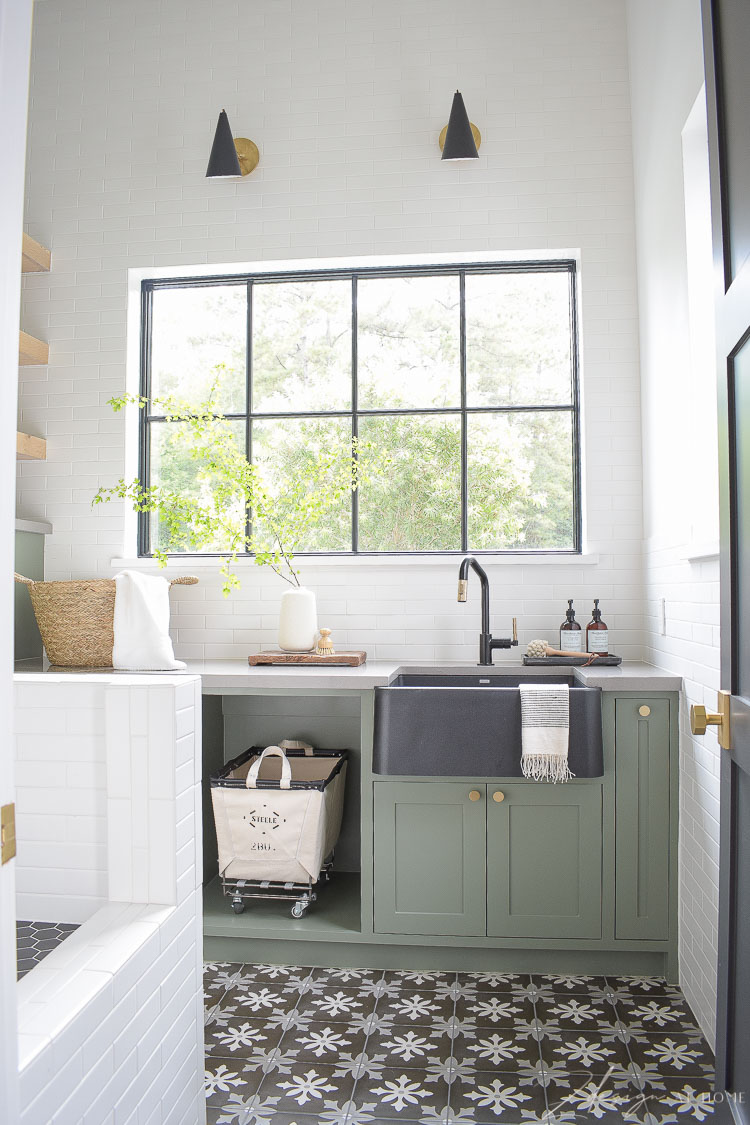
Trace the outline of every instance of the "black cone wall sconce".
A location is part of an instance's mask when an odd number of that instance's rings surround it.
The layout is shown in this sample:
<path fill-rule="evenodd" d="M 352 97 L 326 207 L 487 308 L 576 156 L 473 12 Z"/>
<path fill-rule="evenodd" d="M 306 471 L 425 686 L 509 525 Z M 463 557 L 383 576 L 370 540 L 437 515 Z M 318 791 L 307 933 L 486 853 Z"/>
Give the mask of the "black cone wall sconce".
<path fill-rule="evenodd" d="M 255 143 L 246 138 L 233 138 L 226 113 L 223 109 L 219 116 L 205 178 L 223 178 L 245 176 L 252 172 L 259 162 L 259 151 Z"/>
<path fill-rule="evenodd" d="M 478 158 L 478 149 L 481 144 L 481 134 L 475 125 L 470 122 L 461 93 L 456 91 L 453 101 L 448 123 L 441 132 L 439 139 L 439 143 L 442 150 L 442 160 L 462 160 Z"/>

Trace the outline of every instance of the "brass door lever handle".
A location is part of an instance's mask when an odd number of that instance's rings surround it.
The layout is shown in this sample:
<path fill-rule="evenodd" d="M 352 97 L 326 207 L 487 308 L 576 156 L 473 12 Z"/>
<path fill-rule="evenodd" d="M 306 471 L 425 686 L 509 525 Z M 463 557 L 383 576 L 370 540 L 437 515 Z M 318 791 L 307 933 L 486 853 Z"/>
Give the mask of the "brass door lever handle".
<path fill-rule="evenodd" d="M 730 704 L 731 696 L 729 692 L 719 690 L 718 695 L 719 712 L 708 712 L 704 705 L 692 705 L 690 709 L 690 723 L 692 734 L 700 736 L 705 734 L 708 726 L 718 726 L 717 734 L 720 746 L 725 749 L 730 749 Z"/>

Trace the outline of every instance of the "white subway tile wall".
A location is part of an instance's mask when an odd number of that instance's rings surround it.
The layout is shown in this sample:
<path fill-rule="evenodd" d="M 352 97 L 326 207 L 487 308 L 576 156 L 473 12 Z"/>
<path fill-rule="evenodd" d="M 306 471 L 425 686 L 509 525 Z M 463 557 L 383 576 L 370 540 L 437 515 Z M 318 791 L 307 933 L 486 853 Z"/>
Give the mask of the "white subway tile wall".
<path fill-rule="evenodd" d="M 21 681 L 15 684 L 17 848 L 16 879 L 18 917 L 43 921 L 86 922 L 107 900 L 107 805 L 103 694 L 100 685 L 67 679 L 42 685 Z"/>
<path fill-rule="evenodd" d="M 680 717 L 680 875 L 679 897 L 680 933 L 680 984 L 711 1046 L 715 1044 L 716 977 L 718 949 L 719 795 L 720 753 L 716 734 L 711 728 L 704 737 L 692 737 L 689 720 L 690 705 L 698 703 L 714 711 L 720 682 L 719 619 L 719 559 L 691 562 L 686 559 L 686 544 L 667 546 L 662 544 L 647 551 L 647 618 L 646 657 L 650 662 L 683 675 Z"/>
<path fill-rule="evenodd" d="M 442 0 L 316 3 L 167 0 L 155 7 L 149 0 L 47 0 L 35 13 L 26 212 L 27 230 L 53 249 L 52 271 L 25 277 L 23 327 L 50 342 L 50 366 L 22 369 L 21 424 L 48 437 L 48 461 L 19 466 L 19 512 L 52 521 L 45 562 L 49 579 L 113 574 L 112 557 L 134 555 L 135 543 L 125 542 L 121 507 L 90 508 L 96 487 L 113 483 L 125 470 L 124 422 L 106 403 L 125 388 L 127 270 L 335 256 L 506 253 L 580 251 L 586 545 L 599 561 L 493 567 L 493 632 L 503 635 L 517 615 L 522 643 L 539 636 L 554 642 L 569 596 L 585 621 L 598 596 L 617 651 L 630 659 L 642 655 L 641 474 L 632 183 L 625 22 L 623 0 L 512 3 L 475 0 L 467 8 Z M 318 593 L 321 624 L 331 626 L 338 646 L 363 647 L 375 658 L 474 660 L 479 628 L 478 589 L 465 607 L 455 604 L 456 568 L 357 564 L 303 568 L 304 581 Z M 200 587 L 173 591 L 173 634 L 180 657 L 240 658 L 275 641 L 281 581 L 248 565 L 239 592 L 224 600 L 217 576 L 202 569 Z M 242 182 L 207 181 L 204 174 L 218 111 L 225 107 L 236 135 L 252 136 L 262 150 L 259 168 Z M 452 166 L 440 161 L 437 140 L 457 85 L 483 135 L 480 161 Z"/>
<path fill-rule="evenodd" d="M 714 732 L 694 739 L 689 730 L 688 714 L 691 702 L 715 706 L 719 677 L 719 580 L 717 560 L 689 562 L 692 541 L 714 523 L 714 512 L 696 505 L 695 475 L 716 456 L 715 446 L 706 438 L 700 418 L 696 427 L 689 415 L 698 377 L 706 382 L 709 402 L 716 375 L 710 360 L 700 372 L 691 373 L 690 320 L 682 132 L 703 83 L 701 5 L 672 0 L 656 5 L 649 0 L 628 0 L 628 40 L 631 84 L 638 263 L 643 426 L 646 613 L 645 658 L 684 677 L 680 722 L 680 984 L 712 1047 L 715 1040 L 718 872 L 718 748 Z"/>
<path fill-rule="evenodd" d="M 200 681 L 196 678 L 149 682 L 142 677 L 99 677 L 97 682 L 53 677 L 26 678 L 15 686 L 20 711 L 55 712 L 64 731 L 66 716 L 96 713 L 96 741 L 107 776 L 101 790 L 105 810 L 114 800 L 127 804 L 131 815 L 120 820 L 105 855 L 102 874 L 111 899 L 18 983 L 21 1125 L 93 1125 L 142 1122 L 152 1125 L 196 1125 L 204 1116 L 202 986 L 200 741 Z M 115 738 L 114 716 L 127 728 L 137 727 L 140 733 L 124 740 Z M 35 907 L 26 869 L 19 867 L 18 887 Z M 56 845 L 50 841 L 47 862 L 52 867 Z M 61 786 L 57 798 L 64 807 L 68 790 Z M 64 869 L 56 874 L 64 892 Z M 101 855 L 95 857 L 99 877 Z M 25 787 L 34 790 L 32 776 Z"/>

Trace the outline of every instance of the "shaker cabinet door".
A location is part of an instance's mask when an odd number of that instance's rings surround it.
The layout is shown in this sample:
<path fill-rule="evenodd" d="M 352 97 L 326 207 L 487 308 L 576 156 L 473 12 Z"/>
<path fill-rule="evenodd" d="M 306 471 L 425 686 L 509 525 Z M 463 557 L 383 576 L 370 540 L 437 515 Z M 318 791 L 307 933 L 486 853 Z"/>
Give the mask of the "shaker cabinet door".
<path fill-rule="evenodd" d="M 374 787 L 374 930 L 379 933 L 481 936 L 485 934 L 486 840 L 486 786 L 437 781 L 419 782 L 375 782 Z"/>
<path fill-rule="evenodd" d="M 621 939 L 667 939 L 669 935 L 669 867 L 671 831 L 670 814 L 670 700 L 661 698 L 618 697 L 615 702 L 616 812 L 615 845 L 616 864 L 615 935 Z"/>
<path fill-rule="evenodd" d="M 526 783 L 487 787 L 488 935 L 492 937 L 547 938 L 596 938 L 601 936 L 602 864 L 602 792 L 600 784 L 567 784 Z"/>

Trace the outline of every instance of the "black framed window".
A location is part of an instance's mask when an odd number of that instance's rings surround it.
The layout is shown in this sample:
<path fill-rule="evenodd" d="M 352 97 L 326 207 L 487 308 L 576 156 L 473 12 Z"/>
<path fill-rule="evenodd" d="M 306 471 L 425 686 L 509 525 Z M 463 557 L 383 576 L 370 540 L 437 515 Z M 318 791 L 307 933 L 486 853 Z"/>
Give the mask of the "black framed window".
<path fill-rule="evenodd" d="M 141 392 L 149 404 L 140 414 L 140 477 L 142 485 L 165 484 L 177 489 L 197 488 L 189 458 L 181 456 L 180 426 L 154 411 L 152 401 L 170 393 L 199 407 L 221 374 L 217 405 L 236 441 L 272 481 L 334 439 L 351 435 L 373 443 L 390 458 L 389 470 L 361 487 L 297 553 L 386 554 L 453 552 L 580 552 L 580 445 L 575 262 L 566 260 L 415 268 L 373 268 L 143 281 L 142 286 Z M 139 555 L 150 555 L 153 545 L 177 554 L 156 516 L 139 515 Z"/>

